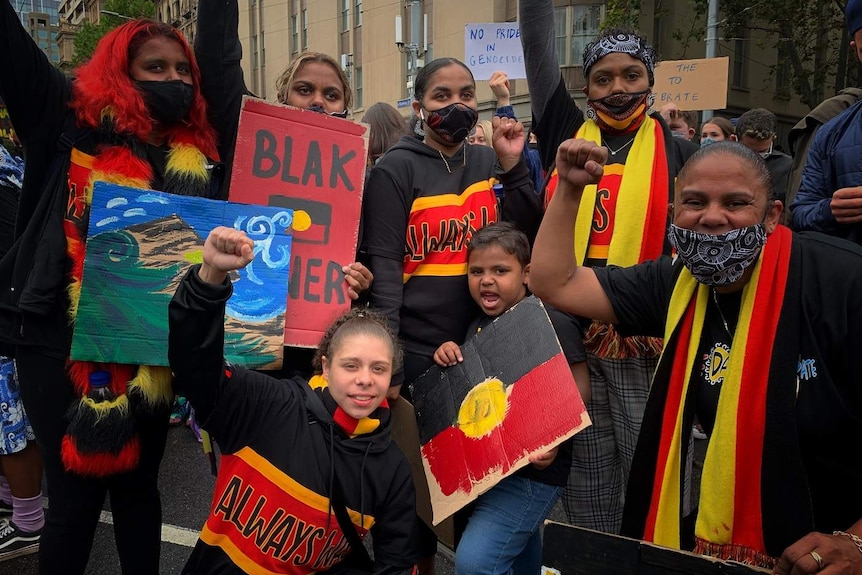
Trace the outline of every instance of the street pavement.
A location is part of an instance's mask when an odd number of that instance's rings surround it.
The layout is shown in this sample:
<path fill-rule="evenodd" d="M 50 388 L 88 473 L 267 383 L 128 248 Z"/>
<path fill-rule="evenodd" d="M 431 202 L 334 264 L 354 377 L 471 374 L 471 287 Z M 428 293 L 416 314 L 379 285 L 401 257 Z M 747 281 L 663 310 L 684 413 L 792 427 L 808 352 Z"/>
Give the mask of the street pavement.
<path fill-rule="evenodd" d="M 210 471 L 209 463 L 193 434 L 185 425 L 170 429 L 165 455 L 160 470 L 160 486 L 163 508 L 163 520 L 160 575 L 171 575 L 180 573 L 197 539 L 198 533 L 207 516 L 215 480 Z M 109 501 L 107 500 L 96 534 L 86 575 L 121 575 L 113 534 L 112 520 Z M 37 555 L 32 555 L 0 563 L 0 575 L 38 575 Z M 454 575 L 454 567 L 451 550 L 441 549 L 437 556 L 436 567 L 437 575 Z M 707 442 L 698 440 L 695 444 L 694 486 L 699 486 L 700 472 Z M 548 518 L 555 521 L 566 522 L 562 506 L 559 502 Z"/>

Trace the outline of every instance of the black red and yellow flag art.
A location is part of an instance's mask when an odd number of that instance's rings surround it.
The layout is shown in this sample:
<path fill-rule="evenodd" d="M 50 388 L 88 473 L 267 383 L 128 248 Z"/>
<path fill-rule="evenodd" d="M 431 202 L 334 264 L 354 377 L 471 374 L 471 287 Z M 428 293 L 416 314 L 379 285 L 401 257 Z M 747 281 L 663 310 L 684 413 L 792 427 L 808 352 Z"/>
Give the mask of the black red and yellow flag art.
<path fill-rule="evenodd" d="M 530 454 L 545 452 L 591 424 L 568 364 L 544 307 L 536 297 L 528 297 L 489 324 L 461 346 L 464 362 L 446 369 L 435 365 L 411 385 L 419 429 L 422 459 L 429 485 L 435 525 L 528 463 Z"/>

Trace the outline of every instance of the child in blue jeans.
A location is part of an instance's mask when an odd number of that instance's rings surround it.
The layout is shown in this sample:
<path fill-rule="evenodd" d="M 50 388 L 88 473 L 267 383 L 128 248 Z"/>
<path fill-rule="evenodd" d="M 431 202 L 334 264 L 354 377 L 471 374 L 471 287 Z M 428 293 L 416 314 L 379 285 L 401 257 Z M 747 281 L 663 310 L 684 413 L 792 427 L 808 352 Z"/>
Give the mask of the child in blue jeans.
<path fill-rule="evenodd" d="M 530 457 L 531 464 L 503 480 L 490 490 L 479 497 L 456 549 L 455 565 L 456 575 L 498 575 L 511 572 L 517 575 L 538 575 L 541 568 L 541 541 L 540 528 L 566 484 L 571 464 L 571 441 L 567 441 L 548 452 Z M 484 312 L 483 316 L 471 325 L 467 340 L 527 296 L 527 282 L 529 274 L 530 248 L 527 237 L 509 222 L 499 222 L 486 226 L 474 234 L 468 248 L 468 283 L 471 296 Z M 551 319 L 584 401 L 589 401 L 589 374 L 578 321 L 572 316 L 546 306 Z M 439 366 L 451 366 L 463 360 L 459 346 L 450 341 L 440 346 L 433 357 Z"/>

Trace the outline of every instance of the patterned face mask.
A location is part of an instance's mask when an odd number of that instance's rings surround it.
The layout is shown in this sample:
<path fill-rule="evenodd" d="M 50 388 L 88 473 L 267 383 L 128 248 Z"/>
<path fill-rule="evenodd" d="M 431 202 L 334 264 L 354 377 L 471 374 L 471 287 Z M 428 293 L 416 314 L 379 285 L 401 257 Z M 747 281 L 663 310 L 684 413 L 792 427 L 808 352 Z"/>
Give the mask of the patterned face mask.
<path fill-rule="evenodd" d="M 708 286 L 717 287 L 728 286 L 738 281 L 757 258 L 767 239 L 765 224 L 761 223 L 751 226 L 732 230 L 724 234 L 716 235 L 705 234 L 671 224 L 667 234 L 671 244 L 676 250 L 678 256 L 697 281 Z"/>
<path fill-rule="evenodd" d="M 441 139 L 449 143 L 457 143 L 465 140 L 478 121 L 478 112 L 472 108 L 461 103 L 454 103 L 437 110 L 428 111 L 427 116 L 420 109 L 420 118 L 424 120 L 427 126 Z"/>

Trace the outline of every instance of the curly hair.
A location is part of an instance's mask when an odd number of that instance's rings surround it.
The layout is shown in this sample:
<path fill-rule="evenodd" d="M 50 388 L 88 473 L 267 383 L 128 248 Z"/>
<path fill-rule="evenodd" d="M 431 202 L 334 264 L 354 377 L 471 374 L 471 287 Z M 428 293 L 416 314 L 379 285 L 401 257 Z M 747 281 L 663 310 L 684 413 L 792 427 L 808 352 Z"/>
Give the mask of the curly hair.
<path fill-rule="evenodd" d="M 352 91 L 348 80 L 345 74 L 336 61 L 330 56 L 326 54 L 317 52 L 304 52 L 295 58 L 282 73 L 276 81 L 277 101 L 283 104 L 289 104 L 289 90 L 294 77 L 305 63 L 316 62 L 328 65 L 335 71 L 342 85 L 344 97 L 345 108 L 350 109 L 352 105 Z"/>
<path fill-rule="evenodd" d="M 79 125 L 97 129 L 106 115 L 111 116 L 116 133 L 132 135 L 145 142 L 151 133 L 153 123 L 142 96 L 129 73 L 130 65 L 144 43 L 153 38 L 165 38 L 178 42 L 189 61 L 194 97 L 182 131 L 187 134 L 192 143 L 212 160 L 218 157 L 215 145 L 216 132 L 207 118 L 206 104 L 200 89 L 201 75 L 192 50 L 182 34 L 170 25 L 147 19 L 139 19 L 127 23 L 111 31 L 100 40 L 90 60 L 76 69 L 70 106 L 75 110 Z"/>
<path fill-rule="evenodd" d="M 322 374 L 322 357 L 332 358 L 347 337 L 360 334 L 373 336 L 389 343 L 392 351 L 392 369 L 394 373 L 401 369 L 403 360 L 403 351 L 399 339 L 391 327 L 385 315 L 368 308 L 352 308 L 334 321 L 325 332 L 316 350 L 312 363 L 312 369 L 315 374 Z"/>
<path fill-rule="evenodd" d="M 768 110 L 763 108 L 756 108 L 747 111 L 738 118 L 736 125 L 736 133 L 740 139 L 746 136 L 754 138 L 761 141 L 771 138 L 776 134 L 776 124 L 777 122 L 775 114 Z"/>

